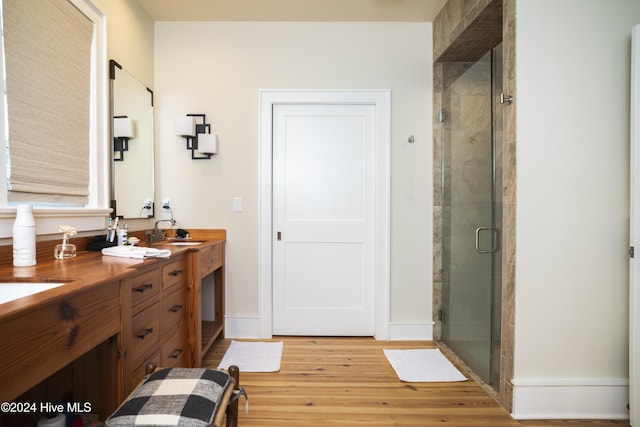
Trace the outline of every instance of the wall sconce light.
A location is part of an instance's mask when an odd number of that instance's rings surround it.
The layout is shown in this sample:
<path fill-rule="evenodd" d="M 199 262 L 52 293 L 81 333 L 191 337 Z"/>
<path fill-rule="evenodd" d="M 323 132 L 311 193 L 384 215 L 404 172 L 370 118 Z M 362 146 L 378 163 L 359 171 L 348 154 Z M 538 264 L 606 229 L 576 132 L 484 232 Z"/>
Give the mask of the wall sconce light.
<path fill-rule="evenodd" d="M 114 161 L 124 161 L 124 152 L 128 150 L 129 139 L 134 138 L 134 121 L 126 116 L 115 116 L 113 120 L 114 155 Z"/>
<path fill-rule="evenodd" d="M 209 133 L 210 134 L 201 134 L 199 135 L 197 151 L 202 154 L 210 156 L 217 153 L 217 134 L 213 134 Z"/>
<path fill-rule="evenodd" d="M 187 114 L 186 117 L 180 117 L 176 119 L 176 135 L 183 136 L 186 140 L 186 148 L 191 151 L 191 158 L 196 160 L 201 159 L 211 159 L 212 155 L 217 153 L 217 138 L 216 134 L 211 134 L 211 128 L 210 124 L 206 123 L 206 114 Z M 196 123 L 196 118 L 201 118 L 203 123 Z M 203 155 L 196 157 L 196 152 Z"/>

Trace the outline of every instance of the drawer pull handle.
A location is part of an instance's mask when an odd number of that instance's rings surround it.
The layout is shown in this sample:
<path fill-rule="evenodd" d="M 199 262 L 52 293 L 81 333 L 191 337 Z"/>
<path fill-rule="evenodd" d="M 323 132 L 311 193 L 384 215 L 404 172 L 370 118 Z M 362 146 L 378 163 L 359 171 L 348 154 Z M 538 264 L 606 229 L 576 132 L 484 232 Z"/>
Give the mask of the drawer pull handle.
<path fill-rule="evenodd" d="M 147 290 L 149 290 L 153 288 L 153 284 L 149 283 L 151 284 L 147 284 L 134 289 L 135 291 L 139 293 L 143 293 Z"/>
<path fill-rule="evenodd" d="M 176 313 L 183 309 L 183 305 L 174 305 L 174 306 L 170 308 L 170 311 L 174 313 Z"/>
<path fill-rule="evenodd" d="M 182 354 L 183 350 L 182 348 L 177 348 L 170 356 L 170 357 L 176 359 Z"/>
<path fill-rule="evenodd" d="M 145 337 L 153 332 L 153 328 L 147 328 L 145 329 L 140 331 L 137 336 L 142 340 L 146 338 Z"/>
<path fill-rule="evenodd" d="M 183 270 L 179 269 L 177 269 L 173 271 L 168 274 L 175 277 L 176 276 L 177 276 L 181 275 L 183 272 Z"/>

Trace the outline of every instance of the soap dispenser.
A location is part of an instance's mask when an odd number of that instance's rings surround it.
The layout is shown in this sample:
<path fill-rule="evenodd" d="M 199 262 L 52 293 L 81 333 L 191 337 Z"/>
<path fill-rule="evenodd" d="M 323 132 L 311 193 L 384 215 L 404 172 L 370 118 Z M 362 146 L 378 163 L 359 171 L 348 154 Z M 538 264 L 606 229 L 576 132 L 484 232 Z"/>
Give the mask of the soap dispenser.
<path fill-rule="evenodd" d="M 33 209 L 32 205 L 17 205 L 16 214 L 16 218 L 13 227 L 13 265 L 17 267 L 26 266 L 32 266 L 36 265 L 36 247 L 35 243 L 36 237 L 36 226 L 33 214 Z"/>
<path fill-rule="evenodd" d="M 127 245 L 128 233 L 128 226 L 126 223 L 124 229 L 118 229 L 117 232 L 117 245 L 120 246 Z"/>

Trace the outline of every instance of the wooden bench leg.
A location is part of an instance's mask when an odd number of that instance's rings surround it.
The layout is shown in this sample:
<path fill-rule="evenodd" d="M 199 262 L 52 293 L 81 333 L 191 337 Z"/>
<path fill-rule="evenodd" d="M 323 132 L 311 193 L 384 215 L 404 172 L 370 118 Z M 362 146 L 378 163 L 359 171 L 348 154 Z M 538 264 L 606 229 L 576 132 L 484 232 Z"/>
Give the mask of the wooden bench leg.
<path fill-rule="evenodd" d="M 238 400 L 240 399 L 236 399 L 227 406 L 226 412 L 227 416 L 226 427 L 237 427 L 238 423 Z M 234 365 L 229 367 L 228 371 L 230 375 L 235 381 L 234 392 L 237 392 L 240 388 L 239 367 Z"/>

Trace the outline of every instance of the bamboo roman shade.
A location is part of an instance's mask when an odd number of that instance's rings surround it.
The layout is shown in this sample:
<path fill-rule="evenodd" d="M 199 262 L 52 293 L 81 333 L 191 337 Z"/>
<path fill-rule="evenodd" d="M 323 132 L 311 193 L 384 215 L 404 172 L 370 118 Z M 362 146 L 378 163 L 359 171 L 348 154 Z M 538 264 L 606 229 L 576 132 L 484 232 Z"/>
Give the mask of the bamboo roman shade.
<path fill-rule="evenodd" d="M 3 10 L 10 169 L 8 201 L 78 204 L 85 204 L 88 199 L 90 136 L 91 64 L 93 23 L 67 0 L 3 0 Z"/>

